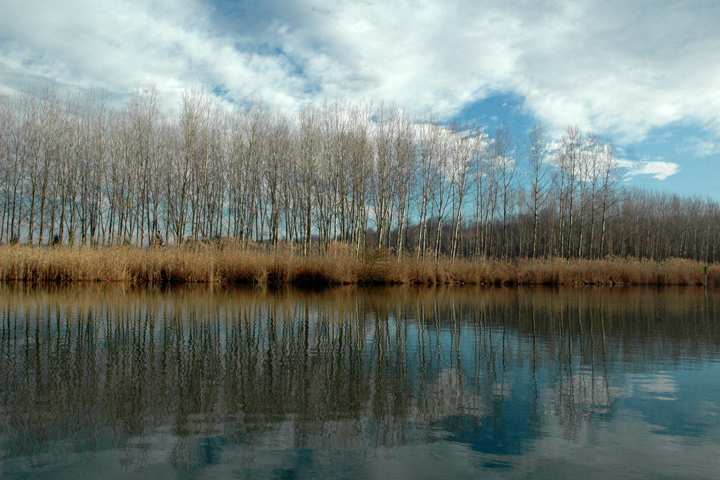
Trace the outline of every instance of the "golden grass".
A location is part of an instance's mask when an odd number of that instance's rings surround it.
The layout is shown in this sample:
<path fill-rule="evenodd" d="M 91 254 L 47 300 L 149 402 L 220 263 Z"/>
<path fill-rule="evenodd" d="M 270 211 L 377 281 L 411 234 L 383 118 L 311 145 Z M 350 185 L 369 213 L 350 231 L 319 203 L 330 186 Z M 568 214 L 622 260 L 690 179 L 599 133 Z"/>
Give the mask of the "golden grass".
<path fill-rule="evenodd" d="M 660 262 L 634 259 L 574 260 L 555 259 L 545 260 L 521 259 L 513 262 L 439 259 L 436 263 L 433 259 L 404 258 L 400 261 L 393 257 L 374 255 L 359 260 L 341 248 L 330 249 L 326 255 L 305 257 L 283 250 L 276 253 L 234 247 L 216 248 L 211 247 L 195 248 L 174 247 L 158 248 L 118 247 L 84 248 L 51 248 L 20 246 L 0 246 L 0 282 L 55 283 L 86 282 L 123 282 L 134 285 L 161 285 L 174 283 L 257 284 L 272 286 L 289 285 L 320 286 L 346 284 L 476 285 L 554 285 L 558 286 L 601 285 L 704 285 L 704 264 L 690 260 L 672 259 Z M 714 264 L 708 267 L 708 286 L 720 286 L 720 265 Z"/>

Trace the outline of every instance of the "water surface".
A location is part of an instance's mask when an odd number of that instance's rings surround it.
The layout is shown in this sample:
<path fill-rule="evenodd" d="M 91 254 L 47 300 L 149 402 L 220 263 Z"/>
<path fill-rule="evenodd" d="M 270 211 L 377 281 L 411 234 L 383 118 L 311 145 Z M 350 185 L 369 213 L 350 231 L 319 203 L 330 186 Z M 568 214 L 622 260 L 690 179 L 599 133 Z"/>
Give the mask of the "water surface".
<path fill-rule="evenodd" d="M 520 289 L 483 290 L 341 289 L 321 293 L 184 289 L 161 292 L 99 287 L 54 290 L 6 288 L 0 290 L 0 478 L 174 478 L 351 478 L 564 478 L 720 478 L 720 301 L 716 294 L 694 289 L 568 290 Z"/>

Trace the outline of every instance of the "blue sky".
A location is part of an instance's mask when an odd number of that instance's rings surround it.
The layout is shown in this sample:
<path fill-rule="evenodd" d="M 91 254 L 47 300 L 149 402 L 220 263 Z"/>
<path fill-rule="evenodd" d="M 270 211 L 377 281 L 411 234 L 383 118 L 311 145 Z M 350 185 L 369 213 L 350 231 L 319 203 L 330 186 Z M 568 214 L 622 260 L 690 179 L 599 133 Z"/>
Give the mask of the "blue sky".
<path fill-rule="evenodd" d="M 594 135 L 614 145 L 617 157 L 632 166 L 632 171 L 624 171 L 627 184 L 650 190 L 670 192 L 690 196 L 720 198 L 720 175 L 715 174 L 715 169 L 720 168 L 720 136 L 712 129 L 692 121 L 676 121 L 661 127 L 652 128 L 640 138 L 628 140 L 622 136 L 606 131 L 593 131 Z M 449 121 L 482 125 L 490 132 L 501 126 L 509 128 L 522 149 L 527 141 L 527 134 L 539 118 L 525 106 L 522 96 L 504 92 L 493 92 L 483 99 L 468 103 L 456 114 Z M 561 127 L 555 134 L 562 134 Z"/>
<path fill-rule="evenodd" d="M 652 189 L 720 198 L 720 55 L 720 1 L 601 0 L 553 1 L 450 0 L 358 1 L 267 0 L 262 2 L 221 0 L 68 0 L 62 3 L 37 0 L 0 0 L 0 96 L 52 86 L 61 90 L 101 89 L 115 100 L 146 87 L 155 88 L 165 109 L 176 109 L 185 89 L 203 89 L 232 107 L 258 101 L 278 110 L 294 112 L 309 104 L 327 101 L 390 103 L 403 108 L 420 121 L 429 118 L 480 124 L 492 131 L 498 124 L 508 124 L 519 141 L 533 122 L 542 121 L 555 136 L 570 124 L 612 142 L 625 170 L 627 183 Z"/>

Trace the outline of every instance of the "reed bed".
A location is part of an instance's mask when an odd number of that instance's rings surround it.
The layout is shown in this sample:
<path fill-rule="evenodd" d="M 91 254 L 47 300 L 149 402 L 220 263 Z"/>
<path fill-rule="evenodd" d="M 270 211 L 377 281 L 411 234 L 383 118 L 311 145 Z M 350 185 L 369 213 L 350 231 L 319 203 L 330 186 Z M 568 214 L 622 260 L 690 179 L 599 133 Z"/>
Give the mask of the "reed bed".
<path fill-rule="evenodd" d="M 272 286 L 292 285 L 315 286 L 370 284 L 526 286 L 639 285 L 676 286 L 699 285 L 720 286 L 720 264 L 709 265 L 685 259 L 671 259 L 660 262 L 640 259 L 612 258 L 600 260 L 522 259 L 511 261 L 483 260 L 417 259 L 409 256 L 399 260 L 395 257 L 372 254 L 360 259 L 341 249 L 331 250 L 326 254 L 305 257 L 286 250 L 272 252 L 256 249 L 206 247 L 202 248 L 170 247 L 155 248 L 117 247 L 81 248 L 59 247 L 0 246 L 0 281 L 36 283 L 117 282 L 145 286 L 185 283 L 209 283 L 222 285 L 253 284 Z"/>

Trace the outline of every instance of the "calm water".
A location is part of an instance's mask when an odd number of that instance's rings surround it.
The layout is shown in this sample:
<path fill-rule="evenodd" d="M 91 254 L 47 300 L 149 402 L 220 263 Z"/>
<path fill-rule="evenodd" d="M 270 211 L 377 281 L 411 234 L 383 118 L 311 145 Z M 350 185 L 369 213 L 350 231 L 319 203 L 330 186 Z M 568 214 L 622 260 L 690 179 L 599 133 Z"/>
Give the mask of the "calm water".
<path fill-rule="evenodd" d="M 409 289 L 339 290 L 324 293 L 184 290 L 154 292 L 89 287 L 69 290 L 0 289 L 0 478 L 38 478 L 251 478 L 564 478 L 720 478 L 720 294 L 698 290 L 413 290 Z"/>

